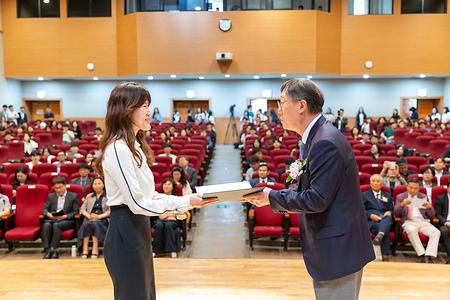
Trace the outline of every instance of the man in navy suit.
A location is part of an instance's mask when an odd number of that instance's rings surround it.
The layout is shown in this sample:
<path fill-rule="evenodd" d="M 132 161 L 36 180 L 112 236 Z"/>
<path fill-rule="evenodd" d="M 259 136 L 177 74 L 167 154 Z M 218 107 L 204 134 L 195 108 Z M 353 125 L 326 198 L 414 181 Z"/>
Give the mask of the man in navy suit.
<path fill-rule="evenodd" d="M 258 176 L 259 177 L 250 179 L 249 184 L 253 187 L 260 183 L 270 183 L 268 182 L 274 183 L 275 181 L 275 179 L 271 177 L 267 176 L 269 175 L 269 169 L 267 163 L 263 162 L 260 162 L 260 164 L 258 168 Z"/>
<path fill-rule="evenodd" d="M 378 174 L 373 174 L 370 179 L 370 183 L 371 189 L 363 193 L 362 196 L 370 231 L 374 232 L 376 235 L 373 241 L 375 245 L 381 245 L 382 261 L 388 261 L 388 256 L 390 255 L 389 240 L 389 233 L 393 224 L 394 207 L 392 198 L 389 193 L 382 190 L 382 177 Z"/>
<path fill-rule="evenodd" d="M 299 133 L 302 138 L 302 159 L 307 160 L 300 178 L 300 184 L 297 189 L 288 189 L 277 191 L 266 188 L 261 192 L 248 197 L 247 200 L 258 206 L 270 205 L 274 211 L 300 212 L 300 234 L 304 259 L 307 269 L 313 280 L 316 299 L 341 299 L 349 300 L 358 298 L 364 266 L 375 258 L 360 192 L 357 165 L 351 147 L 344 136 L 321 115 L 324 99 L 321 91 L 311 80 L 301 79 L 292 79 L 282 84 L 278 112 L 284 128 Z"/>

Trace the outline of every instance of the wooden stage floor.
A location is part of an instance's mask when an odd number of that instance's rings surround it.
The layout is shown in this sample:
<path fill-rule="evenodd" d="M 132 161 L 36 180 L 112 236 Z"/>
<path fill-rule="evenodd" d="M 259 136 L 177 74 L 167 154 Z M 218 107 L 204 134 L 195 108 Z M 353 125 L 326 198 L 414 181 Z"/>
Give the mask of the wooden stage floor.
<path fill-rule="evenodd" d="M 179 259 L 159 258 L 155 260 L 158 299 L 215 299 L 258 299 L 314 299 L 312 284 L 302 260 L 284 259 Z M 25 299 L 29 300 L 60 299 L 88 299 L 92 300 L 113 298 L 112 287 L 103 259 L 93 260 L 86 260 L 66 258 L 58 260 L 0 259 L 0 299 Z M 365 268 L 360 299 L 434 299 L 450 299 L 450 266 L 441 264 L 400 263 L 392 262 L 388 263 L 374 262 Z"/>

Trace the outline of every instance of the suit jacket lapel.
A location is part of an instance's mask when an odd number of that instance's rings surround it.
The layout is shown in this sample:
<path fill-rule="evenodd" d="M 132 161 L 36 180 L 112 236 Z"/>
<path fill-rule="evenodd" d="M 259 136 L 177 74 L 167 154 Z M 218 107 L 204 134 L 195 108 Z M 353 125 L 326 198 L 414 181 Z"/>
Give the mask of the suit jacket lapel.
<path fill-rule="evenodd" d="M 305 147 L 305 154 L 304 158 L 306 159 L 309 155 L 309 151 L 311 146 L 311 141 L 313 137 L 314 137 L 318 130 L 326 121 L 326 120 L 322 115 L 316 122 L 311 129 L 309 133 Z"/>

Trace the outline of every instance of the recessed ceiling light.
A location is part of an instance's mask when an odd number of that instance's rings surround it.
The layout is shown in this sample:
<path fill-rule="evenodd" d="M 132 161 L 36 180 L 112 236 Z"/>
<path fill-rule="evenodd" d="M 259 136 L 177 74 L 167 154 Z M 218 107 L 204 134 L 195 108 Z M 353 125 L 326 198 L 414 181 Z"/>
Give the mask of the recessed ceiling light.
<path fill-rule="evenodd" d="M 99 79 L 98 77 L 93 77 L 94 82 L 95 81 Z"/>
<path fill-rule="evenodd" d="M 313 78 L 312 75 L 307 75 L 307 79 L 312 79 Z"/>
<path fill-rule="evenodd" d="M 421 78 L 425 78 L 427 76 L 424 74 L 420 74 L 419 77 Z"/>
<path fill-rule="evenodd" d="M 148 76 L 147 79 L 150 80 L 154 80 L 154 76 Z"/>
<path fill-rule="evenodd" d="M 229 74 L 225 74 L 224 77 L 226 78 L 230 78 L 232 76 Z"/>
<path fill-rule="evenodd" d="M 38 77 L 39 82 L 40 81 L 43 81 L 45 79 L 42 77 Z"/>
<path fill-rule="evenodd" d="M 282 77 L 280 78 L 284 78 L 288 75 L 286 74 L 281 74 L 280 76 Z"/>
<path fill-rule="evenodd" d="M 370 76 L 368 74 L 364 74 L 363 77 L 364 79 L 368 79 Z"/>
<path fill-rule="evenodd" d="M 260 76 L 258 75 L 254 75 L 253 78 L 256 79 L 260 79 Z"/>
<path fill-rule="evenodd" d="M 178 77 L 174 74 L 173 74 L 169 76 L 171 77 L 170 78 L 174 79 L 174 78 Z"/>
<path fill-rule="evenodd" d="M 50 3 L 50 0 L 43 0 L 43 3 L 47 4 Z"/>
<path fill-rule="evenodd" d="M 204 76 L 200 76 L 199 75 L 198 79 L 202 80 L 206 78 Z"/>

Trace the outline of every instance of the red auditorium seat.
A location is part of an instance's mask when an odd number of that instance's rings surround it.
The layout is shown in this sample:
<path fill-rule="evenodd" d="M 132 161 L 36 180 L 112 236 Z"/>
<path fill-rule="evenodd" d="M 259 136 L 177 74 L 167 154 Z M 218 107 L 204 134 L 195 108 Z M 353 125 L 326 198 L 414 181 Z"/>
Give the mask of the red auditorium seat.
<path fill-rule="evenodd" d="M 366 173 L 359 172 L 360 185 L 368 184 L 370 183 L 370 179 L 371 175 L 372 174 Z"/>
<path fill-rule="evenodd" d="M 52 134 L 43 132 L 45 133 L 39 133 L 34 136 L 39 137 L 40 141 L 39 143 L 39 147 L 42 148 L 44 146 L 53 144 L 52 143 Z"/>
<path fill-rule="evenodd" d="M 437 199 L 440 196 L 447 193 L 447 190 L 446 185 L 444 186 L 434 186 L 432 189 L 432 197 L 431 202 L 433 207 L 434 207 Z"/>
<path fill-rule="evenodd" d="M 78 171 L 80 164 L 81 163 L 73 163 L 71 164 L 62 164 L 60 170 L 61 173 L 65 173 L 71 176 L 72 174 L 79 173 Z"/>
<path fill-rule="evenodd" d="M 277 155 L 279 156 L 274 156 L 272 160 L 272 164 L 273 163 L 276 165 L 283 163 L 283 165 L 288 158 L 296 159 L 292 156 L 288 155 Z"/>
<path fill-rule="evenodd" d="M 446 149 L 446 145 L 448 144 L 448 141 L 443 139 L 434 139 L 430 141 L 429 146 L 429 151 L 432 158 L 442 157 Z"/>
<path fill-rule="evenodd" d="M 372 188 L 371 187 L 370 184 L 362 184 L 364 185 L 360 185 L 360 192 L 363 193 L 367 191 Z M 391 192 L 389 187 L 383 185 L 382 188 L 382 190 L 389 194 L 391 193 L 389 192 Z"/>
<path fill-rule="evenodd" d="M 155 158 L 155 162 L 158 163 L 162 163 L 168 165 L 172 164 L 172 158 L 165 156 L 156 156 Z"/>
<path fill-rule="evenodd" d="M 370 144 L 356 144 L 351 147 L 354 149 L 362 151 L 369 150 L 370 150 L 370 149 L 372 145 Z"/>
<path fill-rule="evenodd" d="M 290 156 L 290 151 L 287 149 L 281 149 L 277 150 L 272 150 L 269 152 L 270 156 L 274 157 L 277 156 L 285 155 Z"/>
<path fill-rule="evenodd" d="M 10 204 L 14 203 L 13 202 L 13 189 L 12 185 L 8 184 L 0 184 L 0 193 L 8 197 Z"/>
<path fill-rule="evenodd" d="M 430 140 L 431 142 L 434 138 L 435 137 L 425 135 L 421 135 L 416 138 L 416 147 L 418 152 L 421 153 L 429 153 L 429 148 Z"/>
<path fill-rule="evenodd" d="M 284 214 L 278 213 L 273 212 L 272 208 L 269 205 L 261 207 L 255 207 L 250 211 L 249 216 L 249 220 L 248 224 L 249 230 L 249 235 L 250 249 L 253 250 L 253 241 L 255 238 L 266 237 L 276 237 L 281 238 L 283 235 L 283 226 Z"/>
<path fill-rule="evenodd" d="M 55 177 L 63 177 L 66 179 L 66 183 L 68 181 L 69 177 L 67 173 L 61 173 L 63 172 L 58 173 L 56 172 L 53 172 L 49 173 L 44 173 L 40 176 L 39 180 L 39 184 L 42 184 L 47 186 L 49 190 L 52 188 L 53 184 L 52 182 Z"/>
<path fill-rule="evenodd" d="M 55 164 L 43 163 L 41 164 L 35 165 L 33 168 L 32 173 L 37 174 L 35 175 L 39 176 L 44 173 L 55 172 L 57 172 L 57 167 Z"/>
<path fill-rule="evenodd" d="M 4 173 L 0 173 L 0 184 L 7 184 L 8 182 L 8 175 Z"/>
<path fill-rule="evenodd" d="M 382 171 L 383 167 L 383 165 L 381 164 L 365 164 L 361 167 L 360 171 L 364 173 L 367 173 L 372 175 L 374 174 L 378 174 Z"/>
<path fill-rule="evenodd" d="M 377 159 L 377 163 L 383 165 L 384 162 L 387 161 L 395 162 L 397 159 L 397 157 L 395 156 L 381 156 Z"/>
<path fill-rule="evenodd" d="M 395 150 L 395 145 L 391 144 L 380 144 L 382 150 L 385 154 L 388 151 Z"/>
<path fill-rule="evenodd" d="M 406 156 L 405 158 L 409 164 L 416 166 L 418 169 L 421 165 L 425 164 L 428 164 L 429 162 L 429 160 L 427 158 L 418 156 Z"/>
<path fill-rule="evenodd" d="M 300 235 L 300 219 L 299 214 L 291 213 L 289 214 L 288 225 L 288 230 L 286 230 L 286 234 L 284 242 L 284 249 L 287 250 L 288 248 L 288 241 L 290 237 L 299 237 Z"/>
<path fill-rule="evenodd" d="M 151 172 L 156 172 L 160 174 L 164 174 L 163 173 L 170 170 L 168 166 L 168 165 L 161 163 L 155 163 L 149 168 L 153 171 Z"/>
<path fill-rule="evenodd" d="M 3 173 L 7 174 L 9 176 L 10 174 L 14 174 L 19 167 L 23 167 L 29 171 L 29 166 L 24 163 L 7 163 L 3 164 Z"/>
<path fill-rule="evenodd" d="M 24 154 L 24 146 L 23 142 L 15 141 L 11 141 L 13 142 L 7 142 L 6 145 L 7 146 L 9 147 L 8 155 L 8 159 L 11 160 L 21 160 Z"/>
<path fill-rule="evenodd" d="M 361 169 L 363 165 L 367 164 L 371 164 L 372 163 L 372 159 L 370 157 L 366 156 L 355 156 L 355 160 L 357 164 L 359 169 Z"/>
<path fill-rule="evenodd" d="M 8 161 L 9 157 L 9 148 L 8 146 L 0 145 L 0 163 L 3 163 Z"/>
<path fill-rule="evenodd" d="M 40 217 L 42 214 L 42 210 L 48 197 L 48 188 L 44 185 L 39 184 L 37 185 L 24 185 L 17 188 L 16 193 L 15 227 L 5 233 L 5 238 L 8 242 L 10 252 L 12 249 L 13 251 L 15 241 L 33 241 L 40 237 Z"/>
<path fill-rule="evenodd" d="M 98 149 L 98 145 L 91 144 L 85 143 L 87 144 L 81 144 L 79 147 L 80 150 L 84 150 L 88 151 L 88 152 L 92 150 L 96 150 Z"/>

